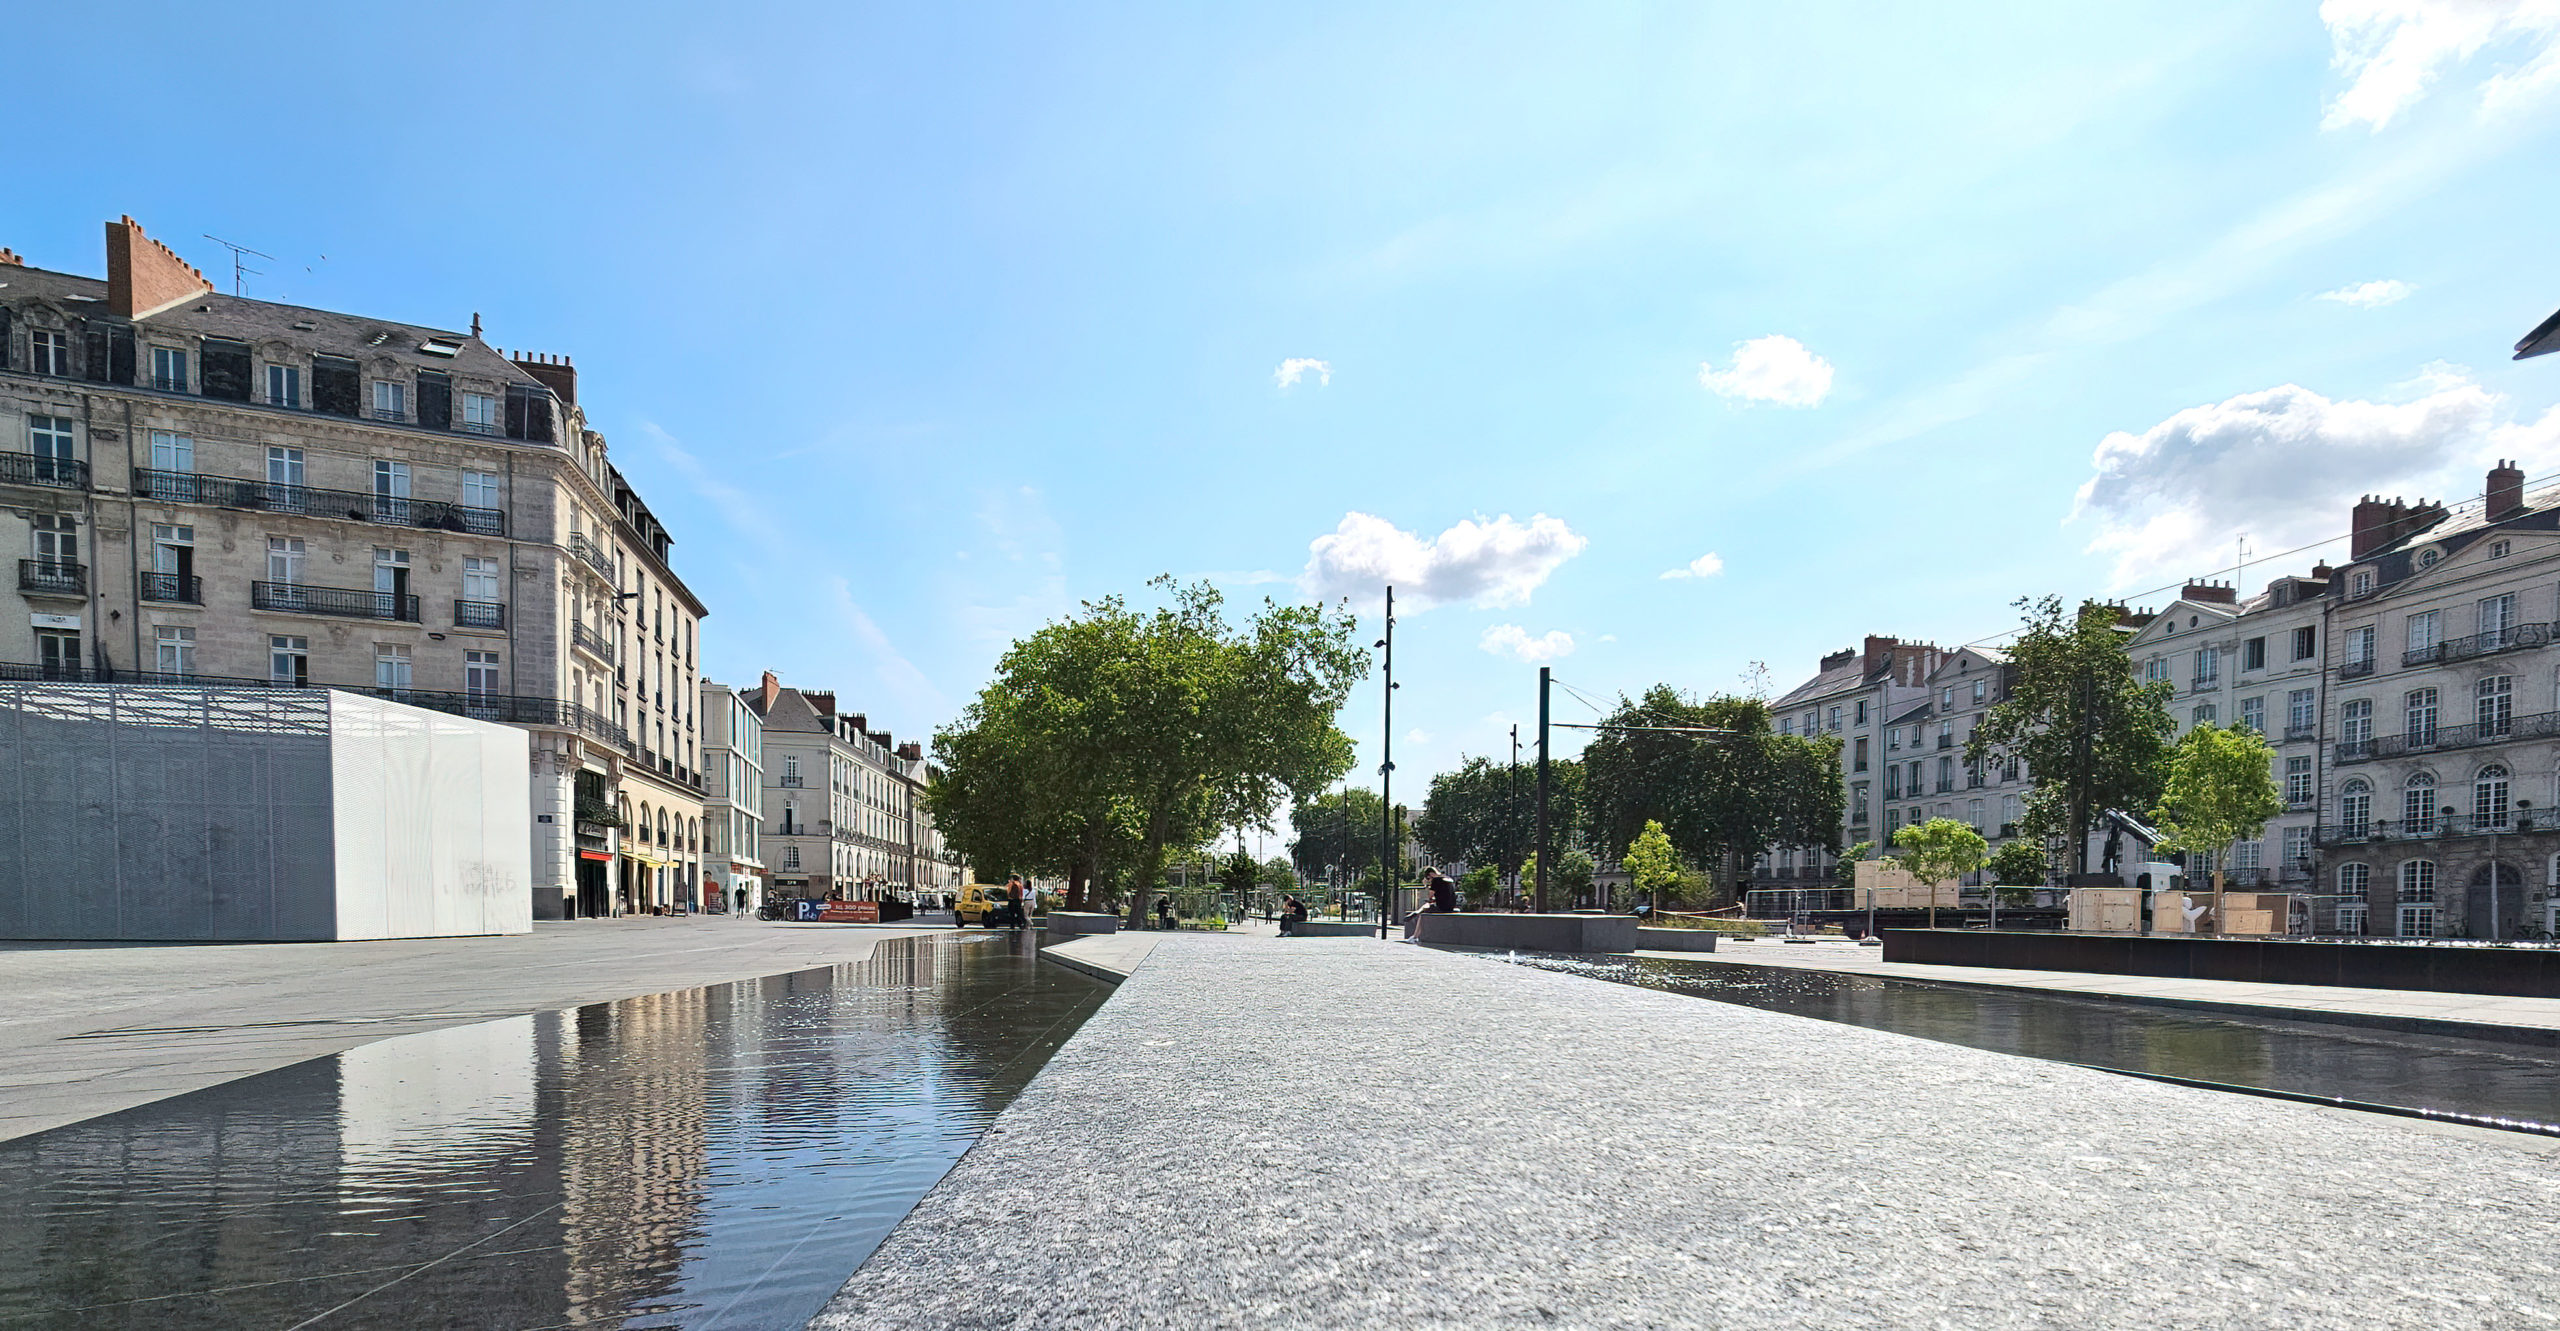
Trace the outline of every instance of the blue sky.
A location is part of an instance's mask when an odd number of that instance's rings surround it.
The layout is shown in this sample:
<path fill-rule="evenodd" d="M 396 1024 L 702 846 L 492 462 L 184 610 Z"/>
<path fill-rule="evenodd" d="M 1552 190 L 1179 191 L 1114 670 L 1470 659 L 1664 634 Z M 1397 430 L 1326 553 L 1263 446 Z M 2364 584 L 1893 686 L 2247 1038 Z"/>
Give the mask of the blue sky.
<path fill-rule="evenodd" d="M 21 185 L 0 208 L 0 240 L 41 266 L 100 272 L 100 222 L 128 211 L 211 274 L 217 234 L 279 256 L 247 294 L 460 328 L 479 311 L 496 346 L 573 354 L 590 417 L 677 538 L 677 568 L 713 608 L 704 643 L 715 676 L 826 685 L 904 735 L 948 719 L 1013 635 L 1157 573 L 1219 577 L 1239 601 L 1364 589 L 1392 571 L 1410 605 L 1399 626 L 1398 764 L 1404 790 L 1534 714 L 1534 658 L 1594 697 L 1659 681 L 1716 691 L 1762 659 L 1781 689 L 1869 631 L 1956 643 L 2002 631 L 2020 594 L 2130 592 L 2229 568 L 2240 531 L 2264 554 L 2340 533 L 2360 492 L 2467 496 L 2494 455 L 2560 471 L 2560 361 L 2506 362 L 2507 347 L 2559 303 L 2560 15 L 2547 0 L 2289 0 L 2257 4 L 1414 6 L 762 7 L 706 25 L 692 6 L 339 8 L 259 21 L 228 13 L 14 15 L 12 45 L 74 52 L 117 91 L 64 102 L 12 146 Z M 1375 684 L 1346 718 L 1376 763 Z"/>

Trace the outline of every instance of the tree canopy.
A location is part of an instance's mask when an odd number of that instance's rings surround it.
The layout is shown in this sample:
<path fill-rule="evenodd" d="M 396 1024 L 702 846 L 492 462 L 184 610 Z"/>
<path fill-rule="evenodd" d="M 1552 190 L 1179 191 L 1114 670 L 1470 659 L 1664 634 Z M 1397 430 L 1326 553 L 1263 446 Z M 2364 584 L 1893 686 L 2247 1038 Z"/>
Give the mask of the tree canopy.
<path fill-rule="evenodd" d="M 2148 810 L 2159 798 L 2174 726 L 2165 706 L 2173 686 L 2138 682 L 2124 646 L 2119 608 L 2091 601 L 2068 613 L 2058 597 L 2019 600 L 2025 626 L 2007 651 L 2013 668 L 2006 696 L 1983 716 L 1966 743 L 1967 762 L 1986 766 L 2012 757 L 2024 760 L 2033 784 L 2023 831 L 2031 838 L 2066 837 L 2075 873 L 2086 871 L 2089 830 L 2102 810 Z"/>
<path fill-rule="evenodd" d="M 2273 773 L 2274 751 L 2261 734 L 2241 724 L 2223 728 L 2207 723 L 2195 726 L 2178 743 L 2171 757 L 2161 799 L 2151 813 L 2162 836 L 2158 847 L 2174 852 L 2218 855 L 2233 843 L 2261 837 L 2268 822 L 2283 812 L 2284 804 Z M 2217 898 L 2223 881 L 2219 861 L 2213 869 Z"/>
<path fill-rule="evenodd" d="M 1643 830 L 1627 847 L 1621 863 L 1629 874 L 1631 888 L 1658 906 L 1663 902 L 1666 894 L 1681 884 L 1682 868 L 1678 854 L 1660 822 L 1648 819 Z"/>
<path fill-rule="evenodd" d="M 1524 763 L 1518 771 L 1483 757 L 1466 758 L 1459 768 L 1435 775 L 1422 811 L 1411 820 L 1414 837 L 1433 859 L 1510 869 L 1520 864 L 1535 848 L 1536 784 L 1534 767 Z M 1560 845 L 1577 843 L 1585 816 L 1583 765 L 1570 759 L 1550 762 L 1550 836 Z"/>
<path fill-rule="evenodd" d="M 1111 873 L 1127 879 L 1133 925 L 1170 851 L 1200 845 L 1218 829 L 1264 822 L 1284 800 L 1311 796 L 1349 769 L 1353 743 L 1334 723 L 1350 688 L 1368 669 L 1368 656 L 1353 645 L 1351 616 L 1345 611 L 1270 603 L 1241 628 L 1227 623 L 1220 593 L 1206 582 L 1183 586 L 1162 577 L 1151 582 L 1168 600 L 1149 612 L 1110 596 L 1014 644 L 997 666 L 996 676 L 955 722 L 935 736 L 947 776 L 926 793 L 939 829 L 975 863 L 1068 873 L 1072 905 L 1089 876 Z"/>
<path fill-rule="evenodd" d="M 1649 822 L 1659 822 L 1673 843 L 1702 863 L 1741 864 L 1777 846 L 1837 849 L 1844 808 L 1837 737 L 1782 736 L 1773 732 L 1768 707 L 1754 698 L 1727 696 L 1691 700 L 1667 685 L 1655 685 L 1639 699 L 1621 700 L 1582 755 L 1590 820 L 1602 843 L 1613 846 L 1628 845 Z M 1665 727 L 1711 729 L 1725 734 L 1703 735 Z"/>
<path fill-rule="evenodd" d="M 1982 868 L 1987 861 L 1987 842 L 1976 829 L 1959 820 L 1941 817 L 1914 824 L 1907 824 L 1896 831 L 1892 839 L 1902 866 L 1922 883 L 1932 885 L 1963 877 Z"/>
<path fill-rule="evenodd" d="M 1327 881 L 1338 869 L 1344 882 L 1352 882 L 1379 863 L 1382 844 L 1382 805 L 1376 790 L 1354 787 L 1336 791 L 1327 791 L 1299 799 L 1290 811 L 1290 821 L 1296 833 L 1289 846 L 1290 859 L 1300 877 L 1312 881 Z"/>

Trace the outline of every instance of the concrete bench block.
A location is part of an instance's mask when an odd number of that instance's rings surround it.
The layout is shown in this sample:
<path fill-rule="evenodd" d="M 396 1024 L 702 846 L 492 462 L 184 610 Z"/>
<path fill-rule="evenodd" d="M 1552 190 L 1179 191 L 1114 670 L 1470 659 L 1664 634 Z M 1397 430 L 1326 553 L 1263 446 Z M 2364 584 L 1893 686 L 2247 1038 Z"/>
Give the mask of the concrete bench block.
<path fill-rule="evenodd" d="M 1120 919 L 1117 915 L 1106 913 L 1052 911 L 1042 918 L 1046 932 L 1051 936 L 1109 934 L 1119 932 Z"/>
<path fill-rule="evenodd" d="M 1714 931 L 1707 930 L 1638 927 L 1636 950 L 1670 951 L 1715 952 L 1718 935 Z"/>
<path fill-rule="evenodd" d="M 1417 916 L 1417 939 L 1423 943 L 1459 947 L 1555 952 L 1629 952 L 1638 946 L 1638 926 L 1634 916 L 1593 914 L 1424 913 Z"/>
<path fill-rule="evenodd" d="M 1374 937 L 1377 933 L 1377 926 L 1373 923 L 1327 921 L 1307 921 L 1293 925 L 1290 936 L 1311 937 Z"/>

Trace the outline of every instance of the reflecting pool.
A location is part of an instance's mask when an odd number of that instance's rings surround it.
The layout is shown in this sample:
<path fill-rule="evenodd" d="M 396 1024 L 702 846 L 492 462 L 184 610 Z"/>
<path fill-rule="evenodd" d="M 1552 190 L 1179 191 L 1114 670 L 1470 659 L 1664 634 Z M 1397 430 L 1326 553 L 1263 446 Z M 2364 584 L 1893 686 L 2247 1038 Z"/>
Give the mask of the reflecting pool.
<path fill-rule="evenodd" d="M 814 1313 L 1108 994 L 1108 986 L 1036 959 L 1037 934 L 883 939 L 869 961 L 405 1036 L 0 1145 L 0 1327 L 794 1328 Z"/>

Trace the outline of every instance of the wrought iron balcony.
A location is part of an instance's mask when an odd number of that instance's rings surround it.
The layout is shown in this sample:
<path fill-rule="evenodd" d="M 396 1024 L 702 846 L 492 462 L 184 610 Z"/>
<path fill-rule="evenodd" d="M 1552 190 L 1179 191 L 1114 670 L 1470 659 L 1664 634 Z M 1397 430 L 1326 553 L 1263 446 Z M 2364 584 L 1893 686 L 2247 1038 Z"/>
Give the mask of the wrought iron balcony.
<path fill-rule="evenodd" d="M 2344 763 L 2505 743 L 2513 740 L 2547 738 L 2560 734 L 2560 711 L 2499 718 L 2483 723 L 2434 727 L 2362 741 L 2343 741 L 2338 745 L 2337 760 Z"/>
<path fill-rule="evenodd" d="M 2520 624 L 2463 638 L 2448 639 L 2441 644 L 2441 659 L 2448 663 L 2509 651 L 2550 646 L 2554 640 L 2554 624 Z"/>
<path fill-rule="evenodd" d="M 29 453 L 0 452 L 0 483 L 42 486 L 69 489 L 86 489 L 89 483 L 90 472 L 87 462 Z"/>
<path fill-rule="evenodd" d="M 2371 657 L 2362 659 L 2352 659 L 2342 662 L 2338 668 L 2338 674 L 2341 679 L 2356 678 L 2372 674 L 2377 663 Z"/>
<path fill-rule="evenodd" d="M 385 422 L 406 424 L 412 422 L 412 415 L 404 409 L 390 408 L 376 405 L 367 412 L 369 419 Z"/>
<path fill-rule="evenodd" d="M 23 594 L 85 599 L 87 592 L 87 567 L 75 561 L 40 557 L 19 560 L 19 589 Z"/>
<path fill-rule="evenodd" d="M 454 625 L 461 628 L 504 629 L 506 625 L 506 606 L 500 602 L 459 599 L 454 602 Z"/>
<path fill-rule="evenodd" d="M 2323 846 L 2336 847 L 2372 842 L 2470 836 L 2509 835 L 2539 831 L 2547 833 L 2555 829 L 2555 821 L 2549 814 L 2513 808 L 2499 815 L 2437 815 L 2422 819 L 2376 820 L 2318 827 L 2314 839 Z"/>
<path fill-rule="evenodd" d="M 2191 692 L 2200 692 L 2220 689 L 2220 681 L 2218 676 L 2206 676 L 2198 675 L 2191 680 Z"/>
<path fill-rule="evenodd" d="M 306 586 L 301 584 L 260 581 L 252 582 L 252 606 L 256 609 L 303 614 L 405 622 L 420 622 L 419 597 L 408 594 Z"/>
<path fill-rule="evenodd" d="M 614 644 L 599 633 L 582 623 L 572 624 L 572 642 L 574 647 L 587 652 L 609 665 L 614 663 L 616 659 Z"/>
<path fill-rule="evenodd" d="M 151 378 L 151 387 L 157 391 L 177 393 L 185 393 L 189 391 L 187 379 L 183 376 L 175 376 L 154 374 Z"/>
<path fill-rule="evenodd" d="M 1935 748 L 1942 750 L 1951 749 L 1953 745 L 1953 738 L 1951 734 L 1939 734 L 1936 738 Z"/>
<path fill-rule="evenodd" d="M 616 566 L 610 553 L 581 533 L 572 532 L 567 537 L 565 545 L 570 552 L 609 579 L 617 576 Z"/>
<path fill-rule="evenodd" d="M 202 578 L 171 573 L 145 572 L 139 575 L 138 588 L 138 599 L 144 601 L 195 604 L 202 604 Z"/>
<path fill-rule="evenodd" d="M 202 504 L 255 511 L 283 513 L 494 536 L 507 534 L 504 511 L 444 502 L 151 469 L 135 469 L 133 486 L 136 497 L 162 502 Z"/>
<path fill-rule="evenodd" d="M 2288 724 L 2284 733 L 2284 739 L 2288 741 L 2296 741 L 2312 739 L 2316 736 L 2317 728 L 2316 723 Z"/>
<path fill-rule="evenodd" d="M 2420 647 L 2412 647 L 2404 651 L 2402 660 L 2404 667 L 2435 663 L 2444 659 L 2445 643 L 2440 642 Z"/>

